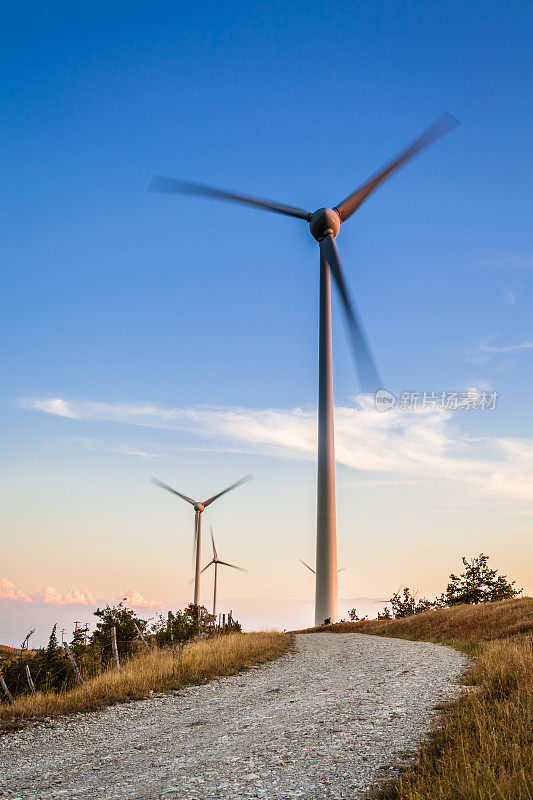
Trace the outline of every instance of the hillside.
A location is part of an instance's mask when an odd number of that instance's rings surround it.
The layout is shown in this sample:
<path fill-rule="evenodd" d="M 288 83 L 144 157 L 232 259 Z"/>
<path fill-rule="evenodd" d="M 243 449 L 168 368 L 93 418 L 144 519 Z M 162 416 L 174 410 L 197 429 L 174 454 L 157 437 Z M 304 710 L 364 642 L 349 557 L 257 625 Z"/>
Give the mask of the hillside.
<path fill-rule="evenodd" d="M 16 654 L 21 652 L 20 648 L 18 648 L 0 644 L 0 659 L 7 657 L 11 657 Z"/>
<path fill-rule="evenodd" d="M 526 597 L 476 605 L 463 605 L 423 612 L 402 619 L 388 620 L 370 620 L 354 622 L 343 622 L 316 628 L 303 629 L 300 633 L 312 633 L 316 631 L 347 632 L 357 632 L 416 640 L 424 640 L 452 644 L 467 649 L 479 643 L 497 639 L 533 634 L 533 598 Z"/>

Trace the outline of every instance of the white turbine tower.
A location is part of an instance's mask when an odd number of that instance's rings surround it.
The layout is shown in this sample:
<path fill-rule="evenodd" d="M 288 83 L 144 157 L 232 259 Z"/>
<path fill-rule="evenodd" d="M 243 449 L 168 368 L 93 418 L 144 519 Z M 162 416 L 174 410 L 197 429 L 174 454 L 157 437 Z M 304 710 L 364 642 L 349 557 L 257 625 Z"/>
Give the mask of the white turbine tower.
<path fill-rule="evenodd" d="M 217 188 L 157 175 L 152 176 L 148 188 L 155 191 L 201 196 L 240 203 L 301 219 L 307 222 L 312 236 L 318 242 L 320 250 L 319 328 L 318 454 L 315 625 L 322 625 L 327 618 L 334 623 L 338 617 L 337 537 L 336 528 L 334 431 L 332 364 L 331 298 L 330 292 L 331 274 L 337 286 L 345 313 L 362 392 L 375 393 L 382 387 L 359 314 L 349 296 L 339 255 L 335 241 L 341 227 L 382 183 L 414 156 L 456 126 L 459 122 L 446 113 L 379 171 L 336 206 L 320 208 L 313 212 L 297 207 Z M 326 149 L 335 144 L 334 140 L 325 145 Z"/>
<path fill-rule="evenodd" d="M 252 475 L 248 474 L 225 489 L 211 497 L 204 502 L 196 501 L 155 478 L 150 479 L 152 483 L 174 494 L 194 506 L 195 514 L 194 547 L 194 562 L 195 568 L 194 591 L 194 605 L 199 605 L 200 582 L 201 536 L 201 516 L 204 510 L 212 503 L 223 495 L 235 488 L 252 479 Z"/>
<path fill-rule="evenodd" d="M 202 573 L 212 565 L 214 565 L 214 580 L 213 603 L 213 616 L 216 616 L 217 583 L 217 575 L 218 565 L 224 565 L 238 570 L 242 572 L 247 572 L 247 569 L 220 560 L 218 557 L 214 540 L 213 529 L 210 525 L 211 542 L 212 540 L 213 558 L 201 571 Z"/>

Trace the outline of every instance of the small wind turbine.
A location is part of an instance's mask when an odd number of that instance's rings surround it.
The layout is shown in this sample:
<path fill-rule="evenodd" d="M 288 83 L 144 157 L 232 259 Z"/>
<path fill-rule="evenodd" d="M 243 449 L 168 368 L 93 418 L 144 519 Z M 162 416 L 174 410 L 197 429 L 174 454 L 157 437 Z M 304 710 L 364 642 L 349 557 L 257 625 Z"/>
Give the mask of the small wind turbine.
<path fill-rule="evenodd" d="M 216 616 L 217 581 L 217 575 L 218 565 L 224 565 L 238 570 L 243 572 L 247 572 L 247 569 L 221 561 L 218 557 L 214 540 L 213 529 L 210 525 L 210 530 L 213 552 L 213 558 L 201 571 L 202 573 L 212 565 L 214 565 L 214 582 L 213 605 L 213 616 Z"/>
<path fill-rule="evenodd" d="M 316 570 L 313 568 L 306 562 L 302 559 L 299 559 L 300 563 L 302 564 L 314 574 L 316 575 Z M 346 566 L 342 568 L 338 568 L 337 573 L 341 572 L 346 570 Z"/>
<path fill-rule="evenodd" d="M 252 475 L 248 474 L 225 489 L 211 497 L 204 502 L 196 501 L 181 493 L 155 478 L 150 479 L 152 483 L 176 495 L 194 506 L 195 514 L 194 549 L 195 571 L 194 594 L 194 605 L 199 605 L 200 578 L 201 540 L 201 514 L 208 506 L 220 497 L 235 488 L 252 479 Z"/>
<path fill-rule="evenodd" d="M 383 387 L 367 341 L 359 314 L 350 299 L 335 241 L 342 225 L 382 183 L 414 156 L 459 124 L 450 114 L 444 114 L 384 167 L 336 206 L 321 208 L 313 212 L 299 208 L 222 189 L 156 175 L 152 176 L 148 186 L 148 190 L 209 197 L 240 203 L 301 219 L 307 222 L 312 236 L 319 243 L 320 253 L 319 332 L 318 453 L 315 624 L 320 626 L 327 617 L 334 623 L 338 617 L 337 537 L 336 530 L 334 428 L 330 277 L 332 273 L 340 294 L 346 318 L 362 392 L 374 393 Z M 327 149 L 332 143 L 320 144 Z"/>

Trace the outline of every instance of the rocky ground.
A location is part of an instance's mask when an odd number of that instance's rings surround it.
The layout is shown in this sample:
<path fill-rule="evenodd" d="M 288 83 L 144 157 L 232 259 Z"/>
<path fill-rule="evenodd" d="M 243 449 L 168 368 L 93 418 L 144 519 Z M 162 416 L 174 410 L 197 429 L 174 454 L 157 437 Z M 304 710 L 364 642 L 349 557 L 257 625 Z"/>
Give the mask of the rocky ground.
<path fill-rule="evenodd" d="M 386 774 L 387 766 L 414 751 L 430 725 L 436 704 L 452 697 L 458 688 L 456 681 L 465 664 L 465 656 L 440 645 L 383 638 L 354 633 L 338 634 L 297 635 L 296 650 L 269 664 L 203 685 L 114 707 L 96 713 L 55 719 L 0 737 L 0 798 L 43 800 L 50 798 L 108 799 L 115 798 L 206 800 L 243 800 L 251 798 L 305 798 L 309 800 L 360 798 L 367 786 Z"/>

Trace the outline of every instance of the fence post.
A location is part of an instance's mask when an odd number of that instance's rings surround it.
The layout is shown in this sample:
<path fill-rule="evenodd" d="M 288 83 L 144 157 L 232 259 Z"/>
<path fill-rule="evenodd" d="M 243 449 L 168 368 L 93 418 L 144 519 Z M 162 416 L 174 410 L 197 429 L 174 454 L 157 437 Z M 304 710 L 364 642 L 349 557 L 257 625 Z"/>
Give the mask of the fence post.
<path fill-rule="evenodd" d="M 113 659 L 116 670 L 120 670 L 120 665 L 117 645 L 116 632 L 116 627 L 113 626 L 111 629 L 111 642 Z"/>
<path fill-rule="evenodd" d="M 35 685 L 34 685 L 31 674 L 30 669 L 28 664 L 26 664 L 25 667 L 26 675 L 28 684 L 32 695 L 35 695 L 36 693 Z"/>
<path fill-rule="evenodd" d="M 0 684 L 2 688 L 7 696 L 9 701 L 11 704 L 14 702 L 13 697 L 10 692 L 5 682 L 4 678 L 0 675 Z"/>
<path fill-rule="evenodd" d="M 80 683 L 84 684 L 85 682 L 83 678 L 77 665 L 73 655 L 67 642 L 64 642 L 63 645 L 66 652 L 72 664 L 76 674 L 77 678 Z"/>
<path fill-rule="evenodd" d="M 148 643 L 136 622 L 134 622 L 134 625 L 138 636 L 150 654 L 152 651 Z"/>

